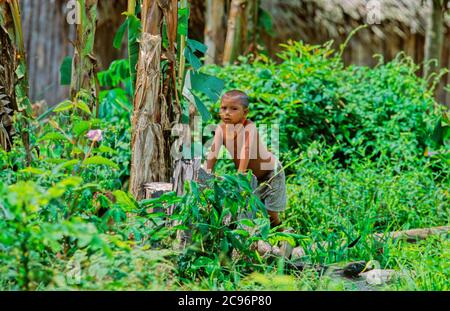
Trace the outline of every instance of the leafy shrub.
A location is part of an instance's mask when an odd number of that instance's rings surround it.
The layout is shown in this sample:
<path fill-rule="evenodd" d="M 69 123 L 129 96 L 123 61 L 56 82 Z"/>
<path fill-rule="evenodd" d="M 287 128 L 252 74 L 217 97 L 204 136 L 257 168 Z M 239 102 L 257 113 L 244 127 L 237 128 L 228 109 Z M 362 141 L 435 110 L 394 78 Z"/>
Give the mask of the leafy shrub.
<path fill-rule="evenodd" d="M 406 170 L 401 168 L 402 164 L 379 167 L 377 163 L 366 160 L 353 161 L 351 165 L 345 169 L 339 166 L 338 161 L 333 159 L 334 149 L 315 143 L 299 155 L 300 161 L 294 164 L 296 174 L 288 177 L 288 206 L 286 212 L 286 223 L 308 238 L 301 241 L 313 261 L 326 262 L 371 259 L 377 255 L 377 245 L 371 242 L 371 234 L 399 230 L 446 225 L 448 221 L 450 198 L 449 194 L 450 184 L 448 167 L 442 172 L 443 180 L 437 181 L 436 174 L 429 167 L 431 161 L 423 161 L 421 166 L 414 166 Z M 309 249 L 314 242 L 328 242 L 328 247 L 315 250 Z M 361 243 L 350 249 L 346 247 L 361 236 Z"/>
<path fill-rule="evenodd" d="M 426 81 L 416 75 L 419 66 L 414 64 L 410 58 L 400 53 L 392 62 L 385 63 L 380 59 L 379 64 L 373 68 L 358 66 L 345 67 L 340 55 L 332 49 L 330 42 L 322 46 L 312 46 L 299 42 L 290 42 L 279 55 L 283 62 L 278 64 L 263 57 L 250 64 L 243 57 L 240 64 L 223 68 L 215 66 L 204 68 L 207 72 L 216 75 L 226 81 L 225 89 L 239 88 L 249 95 L 251 104 L 250 118 L 259 123 L 271 124 L 275 120 L 280 123 L 280 140 L 281 152 L 285 154 L 303 150 L 313 141 L 324 141 L 329 145 L 340 145 L 334 155 L 343 164 L 357 158 L 379 159 L 385 161 L 399 160 L 406 161 L 412 156 L 416 157 L 422 155 L 425 149 L 430 143 L 430 134 L 439 116 L 439 112 L 433 99 L 432 92 Z"/>
<path fill-rule="evenodd" d="M 449 249 L 450 243 L 446 235 L 430 237 L 416 244 L 406 243 L 398 243 L 391 246 L 391 258 L 387 264 L 390 267 L 400 272 L 400 276 L 394 284 L 390 285 L 388 289 L 393 290 L 409 290 L 432 291 L 448 291 L 449 287 L 448 280 L 450 276 L 450 256 Z"/>

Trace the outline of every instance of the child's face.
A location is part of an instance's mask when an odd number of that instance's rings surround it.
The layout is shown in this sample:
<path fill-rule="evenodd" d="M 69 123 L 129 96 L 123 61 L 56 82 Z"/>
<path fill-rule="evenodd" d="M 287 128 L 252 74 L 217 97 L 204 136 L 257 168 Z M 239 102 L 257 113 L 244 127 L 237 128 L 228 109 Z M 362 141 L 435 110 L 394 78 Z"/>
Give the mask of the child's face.
<path fill-rule="evenodd" d="M 221 102 L 220 111 L 219 115 L 220 115 L 222 121 L 226 124 L 237 124 L 242 122 L 246 117 L 248 113 L 248 108 L 244 107 L 239 101 L 235 101 L 228 99 L 223 98 Z"/>

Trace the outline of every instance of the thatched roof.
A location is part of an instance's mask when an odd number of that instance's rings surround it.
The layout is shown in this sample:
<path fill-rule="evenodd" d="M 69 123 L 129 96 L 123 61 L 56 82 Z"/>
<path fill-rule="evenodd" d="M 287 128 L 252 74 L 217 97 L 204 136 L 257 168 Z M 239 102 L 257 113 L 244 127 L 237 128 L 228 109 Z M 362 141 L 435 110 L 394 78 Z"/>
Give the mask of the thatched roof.
<path fill-rule="evenodd" d="M 427 16 L 430 14 L 430 6 L 426 0 L 261 0 L 262 7 L 272 15 L 274 25 L 276 33 L 282 37 L 293 29 L 308 29 L 307 24 L 313 24 L 315 28 L 322 32 L 327 32 L 328 37 L 335 37 L 344 36 L 354 29 L 356 24 L 360 25 L 363 24 L 371 24 L 371 30 L 378 36 L 384 39 L 384 34 L 387 30 L 392 31 L 402 37 L 406 37 L 410 33 L 425 33 Z M 370 23 L 371 17 L 376 17 L 377 24 Z M 450 28 L 450 16 L 447 15 L 446 23 Z"/>

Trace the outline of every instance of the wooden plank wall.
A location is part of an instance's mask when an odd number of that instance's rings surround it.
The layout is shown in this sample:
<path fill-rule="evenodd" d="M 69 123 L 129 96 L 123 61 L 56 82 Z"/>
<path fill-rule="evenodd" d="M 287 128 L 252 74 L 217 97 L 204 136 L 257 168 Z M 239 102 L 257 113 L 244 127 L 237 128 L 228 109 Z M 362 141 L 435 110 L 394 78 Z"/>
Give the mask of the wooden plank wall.
<path fill-rule="evenodd" d="M 30 91 L 30 97 L 33 102 L 41 100 L 47 101 L 49 105 L 56 104 L 68 96 L 68 87 L 62 87 L 59 83 L 59 71 L 60 65 L 65 56 L 71 56 L 74 50 L 69 42 L 69 35 L 73 37 L 74 27 L 70 27 L 66 21 L 65 8 L 67 1 L 59 0 L 22 0 L 21 5 L 22 21 L 25 45 L 27 52 L 27 59 L 29 75 Z"/>
<path fill-rule="evenodd" d="M 29 73 L 30 91 L 30 97 L 33 102 L 45 100 L 50 107 L 69 97 L 69 86 L 60 86 L 60 66 L 65 56 L 73 56 L 73 47 L 71 42 L 75 40 L 75 33 L 76 25 L 71 25 L 66 21 L 68 0 L 21 0 L 22 21 Z M 115 34 L 125 18 L 121 13 L 126 11 L 127 0 L 99 0 L 96 36 L 94 49 L 100 70 L 107 69 L 112 60 L 125 57 L 126 53 L 126 45 L 124 44 L 121 51 L 114 49 L 112 45 Z"/>

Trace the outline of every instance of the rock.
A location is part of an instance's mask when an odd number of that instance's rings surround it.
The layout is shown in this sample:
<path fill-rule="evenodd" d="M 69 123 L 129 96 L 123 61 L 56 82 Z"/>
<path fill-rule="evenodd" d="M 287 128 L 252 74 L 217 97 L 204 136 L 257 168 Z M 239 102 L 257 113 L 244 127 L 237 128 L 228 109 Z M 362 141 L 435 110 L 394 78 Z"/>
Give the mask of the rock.
<path fill-rule="evenodd" d="M 396 277 L 396 272 L 397 271 L 393 270 L 373 269 L 373 270 L 359 274 L 364 278 L 365 278 L 366 282 L 371 285 L 380 285 L 385 284 L 392 280 Z"/>
<path fill-rule="evenodd" d="M 279 247 L 277 246 L 273 246 L 272 249 L 272 254 L 276 256 L 281 256 L 281 251 Z"/>
<path fill-rule="evenodd" d="M 292 260 L 299 259 L 305 256 L 306 254 L 303 248 L 299 246 L 300 247 L 297 247 L 293 248 L 291 255 L 291 258 Z"/>
<path fill-rule="evenodd" d="M 260 255 L 264 257 L 265 256 L 269 254 L 273 250 L 270 244 L 261 240 L 260 239 L 257 243 L 257 250 Z"/>
<path fill-rule="evenodd" d="M 342 270 L 344 276 L 352 278 L 357 277 L 366 267 L 367 263 L 364 261 L 355 261 L 357 262 L 352 262 L 347 264 Z"/>
<path fill-rule="evenodd" d="M 147 183 L 143 185 L 144 190 L 146 199 L 158 198 L 160 197 L 165 193 L 172 191 L 172 185 L 171 183 L 159 182 L 150 182 L 152 183 Z M 164 212 L 164 209 L 161 207 L 157 207 L 155 208 L 151 208 L 147 209 L 148 214 L 149 213 L 157 213 Z"/>
<path fill-rule="evenodd" d="M 289 242 L 287 241 L 283 241 L 281 242 L 280 251 L 280 255 L 286 258 L 290 258 L 291 254 L 292 254 L 293 248 Z"/>

